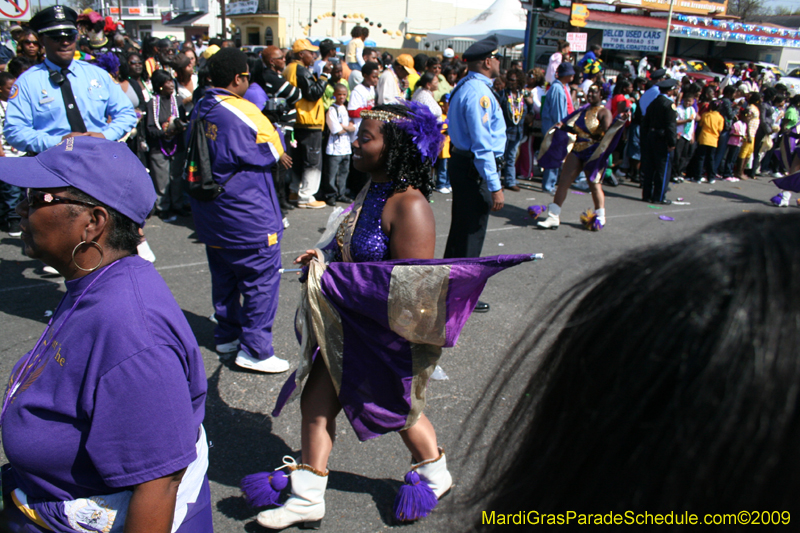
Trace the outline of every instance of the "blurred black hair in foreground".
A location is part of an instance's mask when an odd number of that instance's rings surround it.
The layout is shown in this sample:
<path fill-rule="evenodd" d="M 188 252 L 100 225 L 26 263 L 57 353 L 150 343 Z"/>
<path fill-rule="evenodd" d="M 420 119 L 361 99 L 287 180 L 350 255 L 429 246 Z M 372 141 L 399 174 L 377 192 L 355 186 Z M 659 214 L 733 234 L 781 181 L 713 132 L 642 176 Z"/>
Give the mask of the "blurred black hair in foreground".
<path fill-rule="evenodd" d="M 657 513 L 737 513 L 744 510 L 797 512 L 800 507 L 800 424 L 797 417 L 800 388 L 800 214 L 753 215 L 719 222 L 679 242 L 634 253 L 603 269 L 564 294 L 550 325 L 564 324 L 524 390 L 514 396 L 518 403 L 489 450 L 487 462 L 470 498 L 472 528 L 484 531 L 498 527 L 482 524 L 482 509 L 496 514 L 535 510 L 541 513 L 602 513 L 627 511 Z M 513 349 L 497 388 L 482 399 L 484 405 L 492 405 L 501 395 L 509 397 L 509 380 L 526 368 L 545 335 L 547 325 L 523 338 Z M 496 415 L 486 412 L 483 427 Z"/>

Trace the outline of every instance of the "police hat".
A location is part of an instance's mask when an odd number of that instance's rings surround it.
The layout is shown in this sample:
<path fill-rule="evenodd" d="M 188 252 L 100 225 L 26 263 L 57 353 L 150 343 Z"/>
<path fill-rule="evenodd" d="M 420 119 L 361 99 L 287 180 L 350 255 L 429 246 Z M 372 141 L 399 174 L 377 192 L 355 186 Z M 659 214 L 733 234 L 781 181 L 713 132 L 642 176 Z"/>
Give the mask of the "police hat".
<path fill-rule="evenodd" d="M 491 35 L 479 41 L 478 41 L 469 47 L 463 54 L 463 58 L 465 62 L 479 61 L 494 56 L 498 56 L 499 44 L 496 35 Z"/>
<path fill-rule="evenodd" d="M 31 28 L 39 33 L 48 32 L 53 32 L 61 30 L 76 30 L 78 15 L 74 10 L 69 7 L 60 5 L 54 5 L 46 8 L 39 12 L 30 20 L 29 25 Z"/>
<path fill-rule="evenodd" d="M 663 90 L 667 89 L 671 89 L 679 85 L 678 80 L 670 78 L 657 82 L 655 85 Z"/>
<path fill-rule="evenodd" d="M 666 69 L 661 69 L 654 71 L 651 75 L 651 79 L 653 80 L 657 80 L 664 77 L 667 73 Z"/>

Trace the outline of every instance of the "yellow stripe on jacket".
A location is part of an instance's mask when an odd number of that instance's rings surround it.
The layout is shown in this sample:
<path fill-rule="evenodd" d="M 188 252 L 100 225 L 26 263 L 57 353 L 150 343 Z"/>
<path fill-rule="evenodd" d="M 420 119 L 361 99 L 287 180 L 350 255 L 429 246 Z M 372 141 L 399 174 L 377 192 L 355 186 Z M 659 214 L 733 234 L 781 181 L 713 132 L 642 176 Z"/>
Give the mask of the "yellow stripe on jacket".
<path fill-rule="evenodd" d="M 276 159 L 280 157 L 284 152 L 283 146 L 281 142 L 279 134 L 272 124 L 261 112 L 256 106 L 244 98 L 230 97 L 218 97 L 217 98 L 222 101 L 226 108 L 238 116 L 252 128 L 257 132 L 256 143 L 270 143 L 277 154 Z"/>

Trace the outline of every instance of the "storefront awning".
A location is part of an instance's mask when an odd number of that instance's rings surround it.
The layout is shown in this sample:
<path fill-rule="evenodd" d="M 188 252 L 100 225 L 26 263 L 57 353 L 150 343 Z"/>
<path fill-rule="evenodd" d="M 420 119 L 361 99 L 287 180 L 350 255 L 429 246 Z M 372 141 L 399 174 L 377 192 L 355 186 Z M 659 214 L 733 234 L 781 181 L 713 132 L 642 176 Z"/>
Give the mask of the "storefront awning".
<path fill-rule="evenodd" d="M 769 46 L 800 48 L 800 31 L 784 28 L 745 23 L 729 20 L 680 14 L 675 14 L 673 18 L 669 36 L 678 37 L 685 37 L 694 39 Z M 594 10 L 590 10 L 586 27 L 590 29 L 616 29 L 624 27 L 667 29 L 667 17 L 656 17 Z M 570 8 L 559 8 L 554 11 L 568 20 L 570 15 Z"/>
<path fill-rule="evenodd" d="M 164 24 L 166 26 L 183 27 L 192 26 L 195 22 L 206 14 L 205 12 L 195 12 L 191 13 L 186 13 L 179 15 L 173 19 L 169 21 Z"/>

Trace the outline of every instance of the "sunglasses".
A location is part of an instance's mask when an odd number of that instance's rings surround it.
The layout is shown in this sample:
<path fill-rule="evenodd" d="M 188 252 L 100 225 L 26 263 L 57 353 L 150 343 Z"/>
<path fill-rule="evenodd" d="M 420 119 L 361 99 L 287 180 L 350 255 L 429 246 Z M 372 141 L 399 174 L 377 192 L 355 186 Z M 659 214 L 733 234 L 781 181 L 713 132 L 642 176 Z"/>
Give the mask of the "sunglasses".
<path fill-rule="evenodd" d="M 242 73 L 238 75 L 241 77 L 247 79 L 248 82 L 252 81 L 251 80 L 251 74 L 249 73 Z"/>
<path fill-rule="evenodd" d="M 58 41 L 62 41 L 66 40 L 72 42 L 76 40 L 78 35 L 77 30 L 58 30 L 60 31 L 48 32 L 41 34 L 53 40 Z"/>
<path fill-rule="evenodd" d="M 53 195 L 50 193 L 35 189 L 28 188 L 26 191 L 26 197 L 29 208 L 33 208 L 34 209 L 46 206 L 61 204 L 81 205 L 89 207 L 94 207 L 97 205 L 91 203 Z"/>
<path fill-rule="evenodd" d="M 34 40 L 23 40 L 22 39 L 21 44 L 26 45 L 38 45 L 39 43 L 38 41 Z"/>
<path fill-rule="evenodd" d="M 142 63 L 142 61 L 129 61 L 129 65 L 141 65 Z"/>

